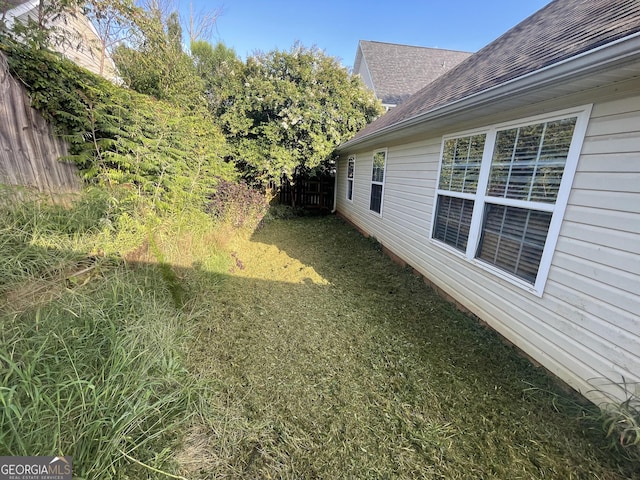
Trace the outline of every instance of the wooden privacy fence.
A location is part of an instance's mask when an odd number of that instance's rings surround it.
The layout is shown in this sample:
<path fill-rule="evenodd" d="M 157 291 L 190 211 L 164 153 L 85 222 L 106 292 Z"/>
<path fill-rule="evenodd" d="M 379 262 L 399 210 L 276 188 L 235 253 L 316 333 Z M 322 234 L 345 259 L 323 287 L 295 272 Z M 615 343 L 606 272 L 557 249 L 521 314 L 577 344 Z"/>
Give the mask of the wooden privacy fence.
<path fill-rule="evenodd" d="M 67 147 L 63 140 L 55 135 L 52 128 L 40 114 L 30 106 L 30 100 L 23 86 L 10 75 L 5 55 L 0 52 L 0 183 L 36 187 L 40 192 L 55 193 L 75 191 L 80 188 L 81 182 L 75 164 L 59 161 L 60 157 L 67 155 Z"/>
<path fill-rule="evenodd" d="M 281 204 L 328 211 L 333 210 L 334 192 L 334 178 L 329 175 L 321 175 L 313 177 L 297 176 L 293 185 L 286 176 L 281 177 L 280 194 L 280 202 Z"/>

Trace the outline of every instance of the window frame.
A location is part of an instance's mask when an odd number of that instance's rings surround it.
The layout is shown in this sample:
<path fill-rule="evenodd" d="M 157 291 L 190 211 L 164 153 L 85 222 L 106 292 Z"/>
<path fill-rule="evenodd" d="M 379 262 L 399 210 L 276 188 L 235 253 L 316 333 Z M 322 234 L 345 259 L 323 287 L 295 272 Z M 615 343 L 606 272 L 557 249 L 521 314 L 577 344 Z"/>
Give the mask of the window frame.
<path fill-rule="evenodd" d="M 371 179 L 370 184 L 369 207 L 369 212 L 377 216 L 382 217 L 383 208 L 384 204 L 384 188 L 386 180 L 386 170 L 388 162 L 388 148 L 381 148 L 373 151 L 371 158 Z M 373 179 L 375 164 L 375 156 L 379 153 L 384 153 L 385 159 L 384 165 L 382 171 L 382 181 L 374 181 Z M 381 188 L 380 193 L 380 211 L 378 212 L 371 208 L 371 202 L 373 194 L 373 186 L 378 184 Z"/>
<path fill-rule="evenodd" d="M 347 164 L 346 187 L 346 194 L 345 196 L 347 201 L 353 203 L 354 189 L 355 181 L 354 183 L 355 178 L 355 174 L 356 156 L 351 154 L 347 159 Z M 351 165 L 352 177 L 349 177 L 350 163 Z M 351 196 L 348 195 L 351 193 Z"/>
<path fill-rule="evenodd" d="M 495 124 L 472 130 L 468 130 L 443 136 L 441 145 L 431 218 L 430 239 L 431 243 L 498 277 L 541 298 L 547 280 L 574 178 L 587 129 L 592 107 L 592 103 L 572 108 Z M 541 123 L 565 119 L 576 116 L 576 121 L 555 203 L 523 200 L 490 196 L 487 192 L 497 134 L 501 131 Z M 477 257 L 486 204 L 523 208 L 532 211 L 543 211 L 551 213 L 551 218 L 538 268 L 535 282 L 531 283 L 513 274 Z M 440 189 L 440 178 L 442 171 L 445 143 L 449 140 L 473 136 L 486 134 L 476 192 L 472 194 Z M 436 229 L 436 220 L 438 201 L 441 196 L 473 200 L 474 204 L 466 248 L 464 252 L 434 237 Z"/>

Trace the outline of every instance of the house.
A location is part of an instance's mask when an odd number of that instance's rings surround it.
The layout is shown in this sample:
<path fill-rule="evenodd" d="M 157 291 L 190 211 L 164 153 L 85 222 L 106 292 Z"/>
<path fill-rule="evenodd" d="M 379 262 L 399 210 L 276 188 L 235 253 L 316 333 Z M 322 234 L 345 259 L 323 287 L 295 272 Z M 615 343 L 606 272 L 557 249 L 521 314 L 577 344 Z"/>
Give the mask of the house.
<path fill-rule="evenodd" d="M 363 81 L 375 94 L 387 109 L 394 107 L 471 55 L 471 53 L 458 51 L 361 40 L 358 45 L 353 71 L 353 75 L 360 75 Z"/>
<path fill-rule="evenodd" d="M 336 212 L 366 234 L 375 237 L 392 257 L 411 266 L 437 289 L 490 326 L 535 361 L 594 402 L 623 401 L 631 395 L 640 395 L 640 3 L 636 0 L 555 0 L 376 120 L 338 148 Z"/>
<path fill-rule="evenodd" d="M 49 20 L 49 26 L 61 29 L 64 33 L 64 41 L 53 42 L 52 49 L 62 54 L 69 59 L 92 72 L 113 81 L 118 81 L 118 72 L 111 56 L 102 47 L 103 43 L 97 30 L 89 18 L 81 11 L 80 7 L 74 7 L 67 12 Z M 0 16 L 7 30 L 11 30 L 16 22 L 26 23 L 27 19 L 38 21 L 40 0 L 0 0 Z"/>

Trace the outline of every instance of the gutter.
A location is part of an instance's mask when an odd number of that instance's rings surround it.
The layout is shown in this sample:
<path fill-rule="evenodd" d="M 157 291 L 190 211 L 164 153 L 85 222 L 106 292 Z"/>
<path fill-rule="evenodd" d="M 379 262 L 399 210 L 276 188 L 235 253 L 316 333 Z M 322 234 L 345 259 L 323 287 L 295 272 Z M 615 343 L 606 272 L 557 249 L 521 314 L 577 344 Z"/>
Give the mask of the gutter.
<path fill-rule="evenodd" d="M 506 97 L 512 97 L 535 89 L 607 70 L 634 59 L 640 59 L 640 31 L 633 34 L 548 66 L 471 95 L 421 114 L 400 121 L 358 138 L 350 140 L 336 148 L 339 153 L 354 147 L 363 145 L 412 127 L 471 109 L 476 108 Z"/>
<path fill-rule="evenodd" d="M 337 194 L 338 180 L 337 161 L 336 163 L 336 171 L 334 175 L 334 190 L 333 207 L 330 213 L 334 215 L 337 209 Z"/>

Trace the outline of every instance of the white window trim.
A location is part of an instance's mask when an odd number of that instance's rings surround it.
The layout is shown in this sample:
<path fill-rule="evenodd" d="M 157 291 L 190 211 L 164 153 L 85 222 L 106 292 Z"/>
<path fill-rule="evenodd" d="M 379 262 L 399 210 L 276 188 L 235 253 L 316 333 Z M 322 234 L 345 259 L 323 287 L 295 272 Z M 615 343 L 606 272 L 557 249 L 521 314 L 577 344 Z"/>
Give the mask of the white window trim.
<path fill-rule="evenodd" d="M 388 151 L 387 147 L 382 149 L 378 149 L 373 151 L 371 158 L 371 176 L 373 173 L 375 155 L 378 153 L 383 152 L 385 153 L 385 161 L 383 171 L 383 181 L 379 182 L 371 180 L 370 182 L 369 201 L 369 212 L 374 215 L 379 217 L 383 217 L 384 198 L 384 194 L 386 178 L 386 170 L 388 162 Z M 381 185 L 382 189 L 381 191 L 381 195 L 380 212 L 375 212 L 377 211 L 371 209 L 371 194 L 372 196 L 373 185 Z"/>
<path fill-rule="evenodd" d="M 353 198 L 355 194 L 354 188 L 355 184 L 356 159 L 356 155 L 350 155 L 347 160 L 347 170 L 346 181 L 347 179 L 346 187 L 345 198 L 348 202 L 353 203 Z M 353 178 L 350 179 L 348 175 L 349 169 L 349 162 L 353 161 Z M 351 182 L 351 191 L 352 195 L 350 199 L 348 195 L 349 193 L 349 182 Z"/>
<path fill-rule="evenodd" d="M 510 283 L 541 298 L 548 277 L 577 167 L 593 105 L 589 104 L 573 108 L 497 124 L 480 129 L 463 131 L 443 137 L 441 146 L 433 205 L 430 238 L 431 243 Z M 567 157 L 555 204 L 528 202 L 513 199 L 489 197 L 486 193 L 497 132 L 505 129 L 521 127 L 526 125 L 563 119 L 572 116 L 577 116 L 572 140 Z M 552 216 L 538 270 L 537 276 L 533 285 L 518 277 L 489 263 L 475 257 L 480 238 L 485 203 L 491 203 L 509 206 L 531 208 L 552 212 Z M 447 140 L 486 133 L 485 145 L 480 169 L 476 194 L 469 194 L 438 189 L 440 178 L 445 143 Z M 439 195 L 450 196 L 474 200 L 474 208 L 465 253 L 439 240 L 433 238 L 438 200 Z"/>

